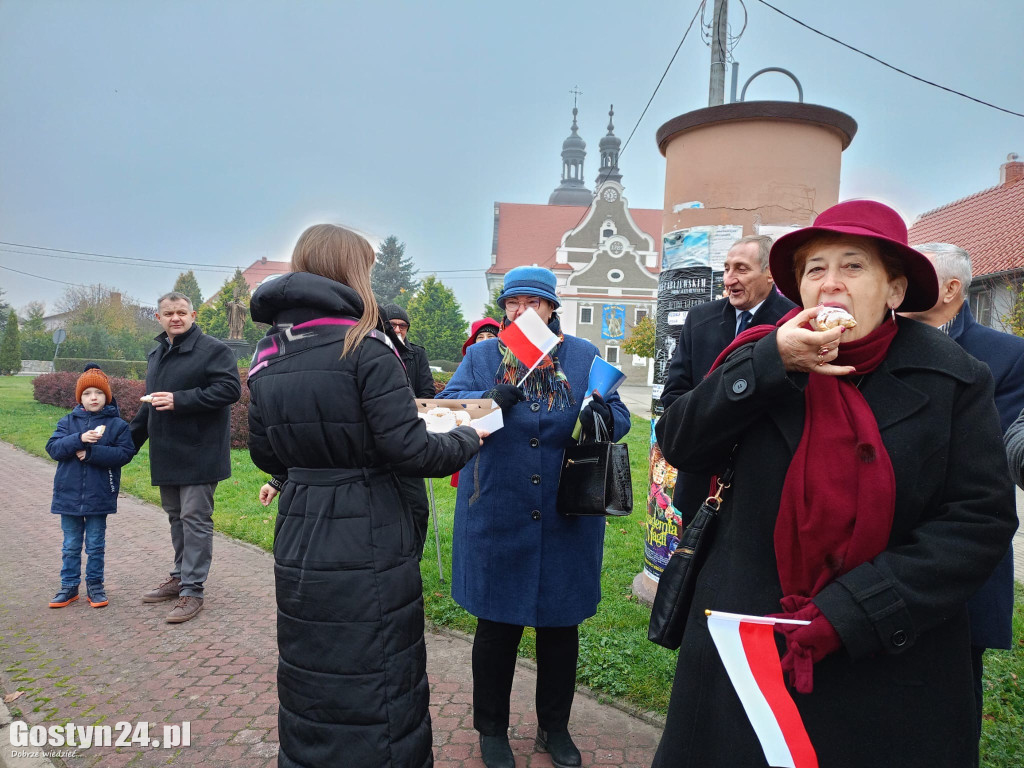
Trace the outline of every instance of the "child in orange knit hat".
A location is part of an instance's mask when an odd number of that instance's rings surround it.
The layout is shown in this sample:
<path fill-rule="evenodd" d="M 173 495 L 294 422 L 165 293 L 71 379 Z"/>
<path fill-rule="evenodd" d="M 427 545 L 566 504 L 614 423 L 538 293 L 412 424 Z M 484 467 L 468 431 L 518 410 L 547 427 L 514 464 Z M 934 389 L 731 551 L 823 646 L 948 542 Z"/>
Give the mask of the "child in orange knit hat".
<path fill-rule="evenodd" d="M 107 515 L 115 513 L 120 479 L 120 468 L 130 462 L 135 452 L 128 424 L 122 419 L 113 400 L 108 377 L 94 364 L 89 363 L 76 383 L 76 407 L 61 419 L 46 446 L 47 453 L 59 463 L 55 476 L 51 512 L 61 516 L 61 527 L 64 534 L 62 553 L 61 587 L 49 604 L 51 608 L 65 607 L 79 598 L 83 541 L 88 558 L 86 569 L 87 598 L 91 606 L 97 608 L 109 605 L 104 586 L 105 532 Z"/>

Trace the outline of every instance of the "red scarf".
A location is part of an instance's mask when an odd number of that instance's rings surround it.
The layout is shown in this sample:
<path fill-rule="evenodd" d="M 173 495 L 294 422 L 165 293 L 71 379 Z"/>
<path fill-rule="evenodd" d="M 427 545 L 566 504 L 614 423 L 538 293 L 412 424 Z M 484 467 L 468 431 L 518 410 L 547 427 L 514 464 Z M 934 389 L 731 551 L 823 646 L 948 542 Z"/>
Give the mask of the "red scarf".
<path fill-rule="evenodd" d="M 805 391 L 805 418 L 803 434 L 787 471 L 774 533 L 776 560 L 783 594 L 812 597 L 835 578 L 874 558 L 888 543 L 895 507 L 895 483 L 891 461 L 883 444 L 874 414 L 851 378 L 810 373 Z M 891 320 L 857 341 L 841 343 L 835 365 L 854 366 L 860 376 L 871 372 L 881 364 L 898 329 Z M 763 325 L 746 330 L 736 338 L 716 360 L 712 371 L 735 349 L 769 335 L 775 328 Z M 802 310 L 794 309 L 776 324 L 782 326 Z"/>

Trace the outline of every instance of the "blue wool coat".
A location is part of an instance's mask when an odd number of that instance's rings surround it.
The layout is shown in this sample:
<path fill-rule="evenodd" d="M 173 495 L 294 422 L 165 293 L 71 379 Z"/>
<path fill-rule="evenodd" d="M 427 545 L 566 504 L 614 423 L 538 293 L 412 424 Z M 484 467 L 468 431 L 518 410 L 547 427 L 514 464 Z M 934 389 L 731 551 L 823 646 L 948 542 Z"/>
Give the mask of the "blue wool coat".
<path fill-rule="evenodd" d="M 999 415 L 1001 429 L 1004 434 L 1024 408 L 1024 339 L 978 324 L 973 316 L 968 304 L 964 303 L 961 310 L 951 323 L 948 333 L 964 350 L 987 365 L 992 372 L 995 383 L 994 401 Z M 971 643 L 977 647 L 1010 649 L 1012 641 L 1012 627 L 1014 567 L 1011 546 L 990 577 L 968 604 L 971 628 Z"/>
<path fill-rule="evenodd" d="M 120 468 L 130 462 L 135 452 L 128 423 L 121 419 L 116 404 L 107 404 L 99 412 L 90 413 L 80 403 L 66 416 L 60 419 L 53 434 L 46 444 L 47 453 L 59 463 L 55 475 L 51 512 L 55 514 L 82 515 L 115 514 L 120 480 Z M 105 424 L 106 430 L 97 443 L 82 443 L 81 433 Z M 76 452 L 85 449 L 85 460 L 79 461 Z"/>
<path fill-rule="evenodd" d="M 592 343 L 566 334 L 557 355 L 577 403 L 565 410 L 547 410 L 547 403 L 527 400 L 512 407 L 504 416 L 504 427 L 486 438 L 480 452 L 461 470 L 455 513 L 451 596 L 472 615 L 493 621 L 526 626 L 574 626 L 596 613 L 599 597 L 605 523 L 604 517 L 572 518 L 560 515 L 555 507 L 563 449 L 573 442 L 571 435 L 587 386 L 590 366 L 598 351 Z M 480 398 L 495 385 L 501 360 L 497 339 L 474 343 L 439 398 Z M 616 393 L 608 399 L 614 418 L 613 439 L 617 441 L 630 430 L 630 414 Z"/>

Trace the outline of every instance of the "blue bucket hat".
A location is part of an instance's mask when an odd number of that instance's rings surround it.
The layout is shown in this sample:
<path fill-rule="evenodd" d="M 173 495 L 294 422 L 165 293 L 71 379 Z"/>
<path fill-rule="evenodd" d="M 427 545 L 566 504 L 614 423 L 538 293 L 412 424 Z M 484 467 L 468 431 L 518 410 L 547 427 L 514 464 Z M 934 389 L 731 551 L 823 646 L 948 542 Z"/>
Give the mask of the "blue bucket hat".
<path fill-rule="evenodd" d="M 556 308 L 560 307 L 560 301 L 555 293 L 557 284 L 556 277 L 553 272 L 545 268 L 536 266 L 521 266 L 511 269 L 504 277 L 503 291 L 496 300 L 498 305 L 503 309 L 507 298 L 514 296 L 536 296 L 552 302 Z"/>

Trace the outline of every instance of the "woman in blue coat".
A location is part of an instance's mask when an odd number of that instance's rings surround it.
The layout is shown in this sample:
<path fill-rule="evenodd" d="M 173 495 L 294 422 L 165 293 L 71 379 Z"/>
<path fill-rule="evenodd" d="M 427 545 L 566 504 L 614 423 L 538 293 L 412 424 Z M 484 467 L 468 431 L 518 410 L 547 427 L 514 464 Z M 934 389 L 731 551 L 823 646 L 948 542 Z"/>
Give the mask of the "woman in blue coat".
<path fill-rule="evenodd" d="M 474 726 L 479 732 L 483 759 L 488 768 L 513 767 L 514 760 L 508 740 L 510 697 L 518 646 L 525 626 L 536 627 L 538 746 L 549 751 L 556 766 L 579 766 L 581 757 L 568 732 L 579 646 L 578 625 L 598 610 L 605 519 L 561 516 L 555 507 L 561 462 L 586 393 L 591 364 L 599 350 L 588 341 L 560 333 L 555 274 L 541 267 L 517 267 L 506 274 L 503 291 L 496 301 L 505 311 L 504 327 L 530 308 L 537 312 L 561 341 L 525 380 L 526 369 L 497 338 L 472 344 L 440 398 L 493 398 L 503 410 L 504 427 L 493 434 L 478 454 L 461 470 L 455 514 L 452 585 L 453 598 L 478 619 L 473 648 Z M 615 394 L 604 403 L 598 396 L 583 415 L 583 424 L 592 423 L 596 412 L 616 441 L 629 432 L 630 418 L 626 407 Z"/>

